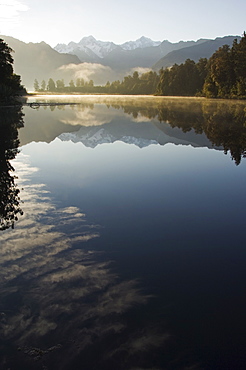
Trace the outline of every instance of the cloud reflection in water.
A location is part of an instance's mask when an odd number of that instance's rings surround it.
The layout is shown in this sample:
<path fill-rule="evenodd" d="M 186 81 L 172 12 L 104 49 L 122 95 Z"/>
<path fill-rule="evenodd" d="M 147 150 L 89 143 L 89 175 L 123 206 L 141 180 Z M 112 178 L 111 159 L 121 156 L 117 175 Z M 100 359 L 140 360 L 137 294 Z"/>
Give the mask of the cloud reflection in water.
<path fill-rule="evenodd" d="M 116 358 L 124 356 L 126 364 L 117 369 L 123 368 L 136 352 L 147 351 L 155 345 L 160 346 L 167 337 L 164 333 L 153 332 L 153 328 L 130 328 L 125 314 L 146 303 L 150 297 L 142 293 L 136 280 L 122 281 L 112 269 L 112 262 L 106 260 L 103 254 L 85 247 L 84 243 L 99 237 L 99 226 L 87 224 L 85 215 L 76 207 L 58 208 L 52 201 L 51 197 L 44 184 L 31 184 L 31 177 L 38 169 L 30 167 L 27 156 L 20 154 L 14 164 L 19 177 L 19 186 L 24 188 L 21 193 L 24 215 L 17 224 L 15 230 L 9 230 L 1 235 L 0 289 L 1 337 L 15 349 L 14 358 L 28 368 L 29 358 L 21 357 L 16 347 L 24 348 L 29 347 L 48 348 L 61 343 L 63 350 L 50 352 L 41 359 L 53 369 L 77 368 L 76 361 L 85 361 L 84 369 L 95 366 L 99 369 L 111 369 Z M 8 363 L 9 359 L 5 357 L 0 363 Z M 1 353 L 5 349 L 0 347 Z M 93 353 L 97 353 L 97 360 Z"/>

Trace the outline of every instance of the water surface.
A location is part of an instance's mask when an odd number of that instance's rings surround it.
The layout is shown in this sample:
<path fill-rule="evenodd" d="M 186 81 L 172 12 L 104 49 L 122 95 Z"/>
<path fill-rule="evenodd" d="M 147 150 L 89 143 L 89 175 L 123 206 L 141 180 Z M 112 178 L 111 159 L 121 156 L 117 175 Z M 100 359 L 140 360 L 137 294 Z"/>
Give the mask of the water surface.
<path fill-rule="evenodd" d="M 245 312 L 246 258 L 244 237 L 246 200 L 244 194 L 246 176 L 245 167 L 245 103 L 187 99 L 91 97 L 79 97 L 40 98 L 41 103 L 62 99 L 67 105 L 41 106 L 36 109 L 24 107 L 24 128 L 19 128 L 20 152 L 12 163 L 18 177 L 15 182 L 20 191 L 20 204 L 24 213 L 11 229 L 1 231 L 0 307 L 1 317 L 1 365 L 3 369 L 104 369 L 243 369 L 245 365 Z M 78 105 L 68 105 L 75 101 Z"/>

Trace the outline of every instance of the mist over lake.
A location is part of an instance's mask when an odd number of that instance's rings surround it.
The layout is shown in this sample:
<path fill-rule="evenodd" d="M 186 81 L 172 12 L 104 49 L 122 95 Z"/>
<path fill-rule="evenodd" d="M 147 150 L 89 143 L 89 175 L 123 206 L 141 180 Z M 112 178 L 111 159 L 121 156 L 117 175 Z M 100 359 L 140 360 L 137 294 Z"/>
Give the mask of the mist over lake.
<path fill-rule="evenodd" d="M 244 101 L 211 100 L 187 98 L 92 96 L 83 96 L 44 96 L 30 97 L 23 109 L 24 123 L 20 124 L 21 116 L 1 108 L 1 115 L 6 114 L 10 122 L 16 122 L 8 149 L 11 153 L 8 161 L 15 170 L 16 179 L 1 182 L 1 193 L 6 192 L 10 204 L 17 209 L 18 219 L 1 220 L 4 229 L 0 233 L 0 334 L 0 368 L 13 370 L 44 369 L 125 370 L 172 369 L 245 369 L 245 309 L 246 305 L 245 288 L 246 277 L 245 220 L 246 199 L 244 195 L 246 176 L 246 106 Z M 18 150 L 16 132 L 20 142 Z"/>

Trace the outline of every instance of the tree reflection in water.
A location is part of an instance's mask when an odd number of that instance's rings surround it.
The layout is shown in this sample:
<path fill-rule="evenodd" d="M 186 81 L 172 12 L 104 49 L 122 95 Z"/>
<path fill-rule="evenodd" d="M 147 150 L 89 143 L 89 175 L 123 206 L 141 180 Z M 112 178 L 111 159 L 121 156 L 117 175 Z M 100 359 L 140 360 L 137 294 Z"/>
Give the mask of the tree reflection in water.
<path fill-rule="evenodd" d="M 44 185 L 30 182 L 26 179 L 22 197 L 25 202 L 25 213 L 10 238 L 8 232 L 1 235 L 0 281 L 0 368 L 17 370 L 40 369 L 87 369 L 114 370 L 158 368 L 177 369 L 199 369 L 199 365 L 194 364 L 193 352 L 179 347 L 179 340 L 168 334 L 164 305 L 152 310 L 154 297 L 148 289 L 141 289 L 141 282 L 134 278 L 128 280 L 121 279 L 111 261 L 98 252 L 94 241 L 99 240 L 98 226 L 85 223 L 85 215 L 76 207 L 57 208 L 47 196 L 47 191 Z M 225 153 L 229 152 L 237 165 L 245 154 L 246 143 L 245 130 L 245 105 L 218 102 L 194 101 L 189 103 L 166 100 L 146 108 L 146 104 L 133 106 L 129 104 L 116 105 L 136 119 L 140 115 L 149 119 L 154 118 L 153 122 L 161 130 L 168 124 L 185 132 L 192 130 L 198 134 L 205 133 L 214 145 L 223 146 Z M 18 128 L 23 125 L 21 109 L 17 109 L 11 114 L 2 110 L 1 115 L 1 207 L 2 228 L 11 227 L 21 211 L 20 207 L 19 191 L 16 187 L 14 176 L 9 175 L 13 169 L 10 162 L 18 152 Z M 27 175 L 28 168 L 24 168 L 23 157 L 20 166 Z M 30 175 L 35 169 L 29 167 Z M 16 167 L 22 179 L 17 162 Z"/>
<path fill-rule="evenodd" d="M 134 104 L 124 103 L 111 105 L 116 109 L 122 108 L 126 114 L 132 115 L 135 119 L 140 115 L 149 119 L 157 118 L 159 121 L 158 128 L 162 130 L 162 123 L 167 123 L 173 128 L 179 128 L 185 133 L 193 129 L 196 134 L 200 134 L 204 133 L 214 146 L 219 147 L 223 147 L 225 155 L 229 152 L 236 165 L 240 164 L 242 158 L 246 158 L 246 107 L 245 102 L 240 102 L 200 99 L 171 99 L 163 99 L 158 101 L 153 104 L 137 104 L 137 99 Z"/>
<path fill-rule="evenodd" d="M 20 206 L 20 199 L 19 194 L 20 190 L 16 187 L 15 181 L 16 177 L 10 173 L 15 171 L 10 162 L 15 158 L 18 152 L 19 141 L 18 138 L 18 129 L 23 127 L 23 120 L 22 105 L 7 108 L 5 107 L 0 107 L 0 230 L 4 230 L 10 227 L 14 228 L 14 224 L 18 219 L 18 215 L 22 215 L 23 213 Z"/>

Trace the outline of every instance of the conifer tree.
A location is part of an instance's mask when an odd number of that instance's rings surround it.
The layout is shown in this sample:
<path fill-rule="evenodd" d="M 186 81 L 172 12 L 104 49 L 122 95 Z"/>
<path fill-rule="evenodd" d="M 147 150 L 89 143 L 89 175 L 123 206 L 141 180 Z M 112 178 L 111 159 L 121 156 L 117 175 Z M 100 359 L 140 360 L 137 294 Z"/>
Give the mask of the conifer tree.
<path fill-rule="evenodd" d="M 41 90 L 44 91 L 45 91 L 46 87 L 46 83 L 45 80 L 42 80 L 41 85 Z"/>
<path fill-rule="evenodd" d="M 48 80 L 47 89 L 48 91 L 52 92 L 56 90 L 56 88 L 54 80 L 51 78 Z"/>
<path fill-rule="evenodd" d="M 21 84 L 21 80 L 19 75 L 14 74 L 13 68 L 13 64 L 14 60 L 11 54 L 13 51 L 4 41 L 3 39 L 0 39 L 0 102 L 6 102 L 14 99 L 18 95 L 24 94 L 26 91 Z"/>
<path fill-rule="evenodd" d="M 34 82 L 34 91 L 39 91 L 40 87 L 39 89 L 39 84 L 37 79 L 35 79 Z"/>

